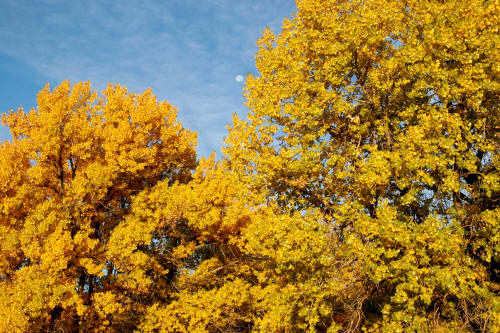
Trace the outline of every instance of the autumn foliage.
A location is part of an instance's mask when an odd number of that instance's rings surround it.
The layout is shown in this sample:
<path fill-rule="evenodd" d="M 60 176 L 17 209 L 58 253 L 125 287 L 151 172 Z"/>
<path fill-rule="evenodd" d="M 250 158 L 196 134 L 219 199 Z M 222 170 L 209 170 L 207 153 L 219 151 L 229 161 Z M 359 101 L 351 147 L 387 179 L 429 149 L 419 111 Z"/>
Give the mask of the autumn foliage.
<path fill-rule="evenodd" d="M 2 121 L 11 129 L 13 141 L 0 144 L 0 332 L 500 332 L 500 191 L 499 154 L 500 38 L 498 32 L 500 6 L 497 1 L 368 1 L 298 0 L 298 12 L 284 22 L 279 35 L 265 29 L 255 61 L 260 74 L 247 77 L 245 92 L 249 112 L 247 120 L 234 116 L 219 162 L 213 156 L 196 160 L 196 135 L 177 122 L 176 109 L 166 102 L 158 102 L 149 90 L 137 96 L 118 85 L 110 85 L 100 95 L 91 91 L 89 83 L 63 83 L 51 91 L 47 85 L 38 95 L 38 107 L 26 113 L 21 109 L 3 116 Z"/>

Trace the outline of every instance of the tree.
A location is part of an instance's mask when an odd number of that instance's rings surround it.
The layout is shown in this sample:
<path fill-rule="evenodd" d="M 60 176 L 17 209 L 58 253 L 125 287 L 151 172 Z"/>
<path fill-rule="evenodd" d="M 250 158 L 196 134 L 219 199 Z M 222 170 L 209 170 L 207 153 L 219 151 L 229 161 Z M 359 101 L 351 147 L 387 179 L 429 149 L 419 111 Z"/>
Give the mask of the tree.
<path fill-rule="evenodd" d="M 11 128 L 14 140 L 0 147 L 0 331 L 32 331 L 257 332 L 375 332 L 446 331 L 495 332 L 500 330 L 499 291 L 500 180 L 498 143 L 500 82 L 498 22 L 500 9 L 496 1 L 460 1 L 298 0 L 298 13 L 283 22 L 283 31 L 276 36 L 266 29 L 258 43 L 257 66 L 260 74 L 248 77 L 245 90 L 250 111 L 247 122 L 235 116 L 220 161 L 213 156 L 195 163 L 195 134 L 182 128 L 171 105 L 157 102 L 150 91 L 134 96 L 118 85 L 110 85 L 99 99 L 86 82 L 71 87 L 67 81 L 52 92 L 47 87 L 39 93 L 37 109 L 25 114 L 21 109 L 2 118 Z"/>
<path fill-rule="evenodd" d="M 264 31 L 256 58 L 259 75 L 247 77 L 246 96 L 250 111 L 247 122 L 235 117 L 225 148 L 231 168 L 242 175 L 255 191 L 264 191 L 281 213 L 317 212 L 322 225 L 327 226 L 333 246 L 329 255 L 341 264 L 331 268 L 341 288 L 331 294 L 325 317 L 308 327 L 313 331 L 323 331 L 339 325 L 342 331 L 372 330 L 389 332 L 426 330 L 475 331 L 499 331 L 498 299 L 500 264 L 499 154 L 498 142 L 500 77 L 499 66 L 498 3 L 494 1 L 363 1 L 297 0 L 298 11 L 291 20 L 284 20 L 282 32 L 275 36 L 270 30 Z M 322 312 L 312 294 L 310 311 Z M 329 293 L 329 284 L 323 283 L 317 293 Z M 333 279 L 327 270 L 323 281 Z"/>
<path fill-rule="evenodd" d="M 52 91 L 47 86 L 38 94 L 38 107 L 26 113 L 21 109 L 3 116 L 2 121 L 12 129 L 13 143 L 3 142 L 0 149 L 0 331 L 57 331 L 130 330 L 134 328 L 141 312 L 155 296 L 156 289 L 147 290 L 148 283 L 171 279 L 168 273 L 153 275 L 157 271 L 134 270 L 115 259 L 117 251 L 130 254 L 138 249 L 122 248 L 117 241 L 133 197 L 160 182 L 169 184 L 188 181 L 196 164 L 195 150 L 196 134 L 185 129 L 176 119 L 176 109 L 166 102 L 158 103 L 149 90 L 137 96 L 118 85 L 109 85 L 101 97 L 91 91 L 89 83 L 79 83 L 71 87 L 69 82 L 64 82 Z M 130 260 L 142 261 L 143 266 L 164 264 L 134 252 Z"/>

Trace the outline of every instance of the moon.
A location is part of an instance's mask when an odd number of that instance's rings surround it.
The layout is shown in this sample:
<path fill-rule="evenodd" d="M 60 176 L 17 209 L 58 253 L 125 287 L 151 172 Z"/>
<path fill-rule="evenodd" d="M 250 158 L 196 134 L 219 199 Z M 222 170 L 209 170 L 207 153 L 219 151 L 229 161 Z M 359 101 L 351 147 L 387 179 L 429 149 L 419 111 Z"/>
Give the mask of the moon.
<path fill-rule="evenodd" d="M 244 78 L 242 75 L 238 75 L 235 77 L 235 81 L 237 82 L 241 82 L 239 83 L 243 82 Z"/>

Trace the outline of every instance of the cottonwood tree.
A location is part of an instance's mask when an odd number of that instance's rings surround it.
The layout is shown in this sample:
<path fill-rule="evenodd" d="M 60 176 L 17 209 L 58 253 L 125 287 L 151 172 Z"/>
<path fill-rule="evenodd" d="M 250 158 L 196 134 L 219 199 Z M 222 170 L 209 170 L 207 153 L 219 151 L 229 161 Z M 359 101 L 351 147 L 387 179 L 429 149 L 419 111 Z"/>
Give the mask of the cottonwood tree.
<path fill-rule="evenodd" d="M 155 260 L 155 246 L 160 240 L 150 240 L 150 246 L 142 252 L 135 248 L 126 248 L 117 239 L 134 237 L 134 231 L 127 235 L 120 234 L 133 197 L 161 182 L 170 184 L 188 181 L 196 164 L 195 150 L 196 134 L 185 129 L 176 119 L 176 109 L 166 102 L 158 102 L 149 90 L 137 95 L 118 85 L 109 85 L 100 98 L 91 88 L 89 83 L 79 83 L 71 87 L 69 82 L 64 82 L 52 91 L 46 86 L 38 95 L 38 106 L 27 113 L 22 109 L 2 116 L 3 123 L 11 128 L 12 142 L 3 142 L 0 147 L 0 331 L 91 331 L 95 330 L 120 331 L 133 329 L 143 308 L 157 298 L 157 288 L 148 288 L 154 281 L 156 285 L 168 285 L 172 278 L 169 263 Z M 130 262 L 124 263 L 116 258 L 119 251 L 121 258 L 128 255 Z M 162 297 L 168 297 L 167 287 L 162 293 Z"/>
<path fill-rule="evenodd" d="M 498 25 L 500 9 L 496 1 L 357 1 L 297 0 L 298 13 L 284 21 L 282 31 L 276 35 L 267 29 L 260 40 L 256 63 L 260 74 L 246 78 L 246 97 L 250 111 L 247 122 L 235 117 L 227 142 L 226 153 L 233 169 L 242 174 L 256 191 L 265 191 L 271 201 L 290 214 L 312 210 L 321 216 L 318 221 L 328 228 L 333 246 L 329 254 L 337 262 L 318 284 L 318 293 L 330 294 L 327 306 L 312 296 L 309 305 L 297 304 L 297 310 L 318 313 L 307 329 L 324 332 L 338 324 L 343 332 L 363 329 L 392 332 L 421 330 L 478 331 L 499 330 L 498 302 L 500 253 L 499 162 L 499 122 L 500 62 Z M 338 279 L 337 291 L 329 292 L 331 278 Z M 281 331 L 295 331 L 292 324 Z"/>

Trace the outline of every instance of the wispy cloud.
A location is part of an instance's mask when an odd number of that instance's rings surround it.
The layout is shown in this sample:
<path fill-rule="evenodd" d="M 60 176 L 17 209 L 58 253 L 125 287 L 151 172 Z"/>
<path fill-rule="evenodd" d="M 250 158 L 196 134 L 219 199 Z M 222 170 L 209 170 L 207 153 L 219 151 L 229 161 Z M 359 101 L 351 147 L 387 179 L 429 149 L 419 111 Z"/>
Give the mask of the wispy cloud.
<path fill-rule="evenodd" d="M 225 126 L 230 121 L 233 111 L 244 115 L 242 84 L 235 81 L 237 75 L 255 71 L 253 57 L 256 51 L 255 42 L 266 25 L 278 30 L 283 18 L 290 15 L 295 9 L 293 0 L 275 0 L 231 1 L 227 0 L 117 1 L 4 1 L 0 5 L 0 42 L 3 46 L 0 50 L 0 54 L 23 62 L 55 83 L 67 79 L 73 81 L 90 80 L 95 88 L 101 90 L 110 82 L 118 82 L 136 93 L 150 87 L 160 100 L 166 99 L 179 108 L 179 116 L 186 126 L 199 132 L 199 150 L 202 155 L 207 155 L 213 150 L 218 150 L 226 133 Z"/>

